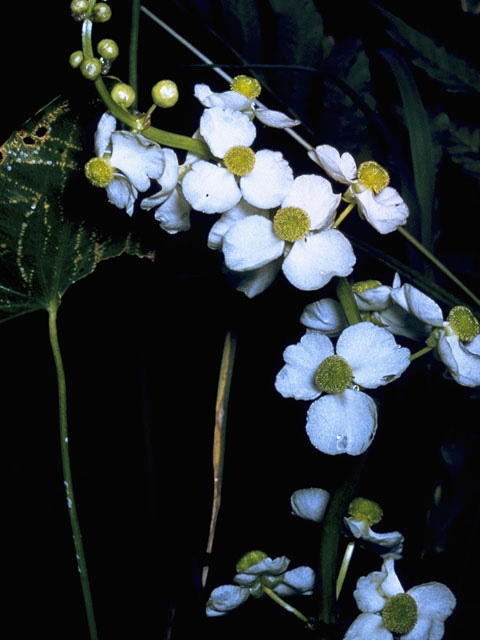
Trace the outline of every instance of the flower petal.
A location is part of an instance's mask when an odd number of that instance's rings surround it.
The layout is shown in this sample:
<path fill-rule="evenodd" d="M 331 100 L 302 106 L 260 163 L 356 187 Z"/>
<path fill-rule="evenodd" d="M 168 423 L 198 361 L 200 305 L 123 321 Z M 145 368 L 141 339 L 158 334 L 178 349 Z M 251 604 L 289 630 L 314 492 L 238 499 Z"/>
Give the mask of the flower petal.
<path fill-rule="evenodd" d="M 370 322 L 361 322 L 344 329 L 337 342 L 336 349 L 337 354 L 345 359 L 352 369 L 354 382 L 362 387 L 370 389 L 385 385 L 399 377 L 410 364 L 410 352 L 408 348 L 398 346 L 392 334 L 385 329 L 377 326 Z"/>
<path fill-rule="evenodd" d="M 318 488 L 307 488 L 297 490 L 291 495 L 290 502 L 292 508 L 292 512 L 299 517 L 317 522 L 321 522 L 323 520 L 330 497 L 330 493 L 324 489 Z"/>
<path fill-rule="evenodd" d="M 256 129 L 254 124 L 250 120 L 248 116 L 239 111 L 231 109 L 225 109 L 218 107 L 205 109 L 200 120 L 200 133 L 205 141 L 208 145 L 213 155 L 219 158 L 223 158 L 226 154 L 227 150 L 234 146 L 244 146 L 249 147 L 254 141 L 256 134 Z"/>
<path fill-rule="evenodd" d="M 430 617 L 440 621 L 445 621 L 452 613 L 456 605 L 456 598 L 450 589 L 442 583 L 436 582 L 430 582 L 409 589 L 407 593 L 413 597 L 416 602 L 418 607 L 419 617 Z"/>
<path fill-rule="evenodd" d="M 149 188 L 151 179 L 159 179 L 163 174 L 165 167 L 164 153 L 161 147 L 156 143 L 139 134 L 122 131 L 115 131 L 112 135 L 112 154 L 110 160 L 111 165 L 123 173 L 138 191 L 145 191 Z"/>
<path fill-rule="evenodd" d="M 348 152 L 344 153 L 340 156 L 339 152 L 333 147 L 329 145 L 319 145 L 312 151 L 308 152 L 309 157 L 315 162 L 323 168 L 328 175 L 338 182 L 345 184 L 350 184 L 355 180 L 357 172 L 357 167 L 354 159 Z"/>
<path fill-rule="evenodd" d="M 309 329 L 318 331 L 328 336 L 338 336 L 347 325 L 346 318 L 341 304 L 336 300 L 329 298 L 325 298 L 313 303 L 306 305 L 300 318 L 300 322 Z"/>
<path fill-rule="evenodd" d="M 263 216 L 253 215 L 239 221 L 231 226 L 225 235 L 223 241 L 223 250 L 227 267 L 235 271 L 247 271 L 261 267 L 281 256 L 283 252 L 284 242 L 277 237 L 273 230 L 272 222 Z"/>
<path fill-rule="evenodd" d="M 282 208 L 291 207 L 298 207 L 304 210 L 308 215 L 310 219 L 310 230 L 317 230 L 326 228 L 333 224 L 336 210 L 340 202 L 341 198 L 341 194 L 334 194 L 330 182 L 320 176 L 314 175 L 301 175 L 295 179 L 288 193 L 282 203 Z"/>
<path fill-rule="evenodd" d="M 378 613 L 384 608 L 387 598 L 383 593 L 381 586 L 384 580 L 386 575 L 384 571 L 374 571 L 365 576 L 360 577 L 357 581 L 355 590 L 353 594 L 358 607 L 363 613 Z"/>
<path fill-rule="evenodd" d="M 228 210 L 235 206 L 241 199 L 241 193 L 233 175 L 224 168 L 205 161 L 196 161 L 182 179 L 183 194 L 193 208 L 204 213 L 220 213 Z"/>
<path fill-rule="evenodd" d="M 325 286 L 334 275 L 347 276 L 352 272 L 356 259 L 350 243 L 341 232 L 334 230 L 327 230 L 319 233 L 309 235 L 295 243 L 284 261 L 282 268 L 287 279 L 297 288 L 303 290 L 314 290 Z"/>
<path fill-rule="evenodd" d="M 391 287 L 383 285 L 372 288 L 360 293 L 355 292 L 354 294 L 355 300 L 360 311 L 380 311 L 386 309 L 391 303 L 390 299 Z"/>
<path fill-rule="evenodd" d="M 269 209 L 279 206 L 287 193 L 293 181 L 293 173 L 288 163 L 280 152 L 276 152 L 268 150 L 260 150 L 255 155 L 255 165 L 252 171 L 248 174 L 240 179 L 240 186 L 244 198 L 251 204 L 263 209 Z"/>
<path fill-rule="evenodd" d="M 165 149 L 164 152 L 165 167 L 161 177 L 157 180 L 160 190 L 155 194 L 142 200 L 140 207 L 145 210 L 149 210 L 157 207 L 167 200 L 178 182 L 179 172 L 178 160 L 175 152 L 170 149 Z"/>
<path fill-rule="evenodd" d="M 445 626 L 443 622 L 427 617 L 419 617 L 413 629 L 408 633 L 401 636 L 401 640 L 441 640 L 444 634 Z"/>
<path fill-rule="evenodd" d="M 313 402 L 308 411 L 306 428 L 308 437 L 313 445 L 322 452 L 331 455 L 346 453 L 352 455 L 358 455 L 364 452 L 372 442 L 377 426 L 377 411 L 375 403 L 368 395 L 354 389 L 348 389 L 341 394 L 325 395 Z"/>
<path fill-rule="evenodd" d="M 212 617 L 224 615 L 244 603 L 248 598 L 250 594 L 249 589 L 234 585 L 221 585 L 212 591 L 206 605 L 206 615 Z"/>
<path fill-rule="evenodd" d="M 98 157 L 102 157 L 109 149 L 111 142 L 111 137 L 116 128 L 116 118 L 108 112 L 105 112 L 101 117 L 98 123 L 94 139 L 94 143 L 95 153 Z"/>
<path fill-rule="evenodd" d="M 473 387 L 480 386 L 480 355 L 471 352 L 465 344 L 461 342 L 457 335 L 448 336 L 442 331 L 437 345 L 436 350 L 440 358 L 445 365 L 456 382 L 462 386 Z"/>
<path fill-rule="evenodd" d="M 403 309 L 414 316 L 419 320 L 424 323 L 431 326 L 439 327 L 443 327 L 443 314 L 441 309 L 437 303 L 428 296 L 415 287 L 409 284 L 405 284 L 400 287 L 392 289 L 391 296 L 394 301 Z"/>
<path fill-rule="evenodd" d="M 393 636 L 391 632 L 387 630 L 383 623 L 382 617 L 376 614 L 367 613 L 363 613 L 357 617 L 349 627 L 343 640 L 392 640 Z"/>
<path fill-rule="evenodd" d="M 371 191 L 367 189 L 355 195 L 359 210 L 365 218 L 379 233 L 384 234 L 392 232 L 406 223 L 409 214 L 409 210 L 407 205 L 397 191 L 391 187 L 386 187 L 380 193 L 376 195 Z"/>
<path fill-rule="evenodd" d="M 306 595 L 312 594 L 315 583 L 315 573 L 309 566 L 301 566 L 286 572 L 282 582 L 273 588 L 274 592 L 281 596 L 286 596 L 299 594 Z"/>
<path fill-rule="evenodd" d="M 248 298 L 252 298 L 261 293 L 270 286 L 277 276 L 281 268 L 281 259 L 277 259 L 259 268 L 241 273 L 235 272 L 239 280 L 236 289 L 244 293 Z"/>
<path fill-rule="evenodd" d="M 296 399 L 309 400 L 317 398 L 321 393 L 314 383 L 314 375 L 318 367 L 323 360 L 334 353 L 333 345 L 328 337 L 318 333 L 307 333 L 301 339 L 299 343 L 287 347 L 283 353 L 283 357 L 286 363 L 277 375 L 275 382 L 275 389 L 284 397 L 292 397 Z"/>
<path fill-rule="evenodd" d="M 214 224 L 211 228 L 208 237 L 208 248 L 221 250 L 223 242 L 223 238 L 226 233 L 234 223 L 251 215 L 260 215 L 268 218 L 268 211 L 260 209 L 251 205 L 243 199 L 231 209 L 222 214 L 222 215 Z"/>
<path fill-rule="evenodd" d="M 180 190 L 175 189 L 167 200 L 156 209 L 154 217 L 159 222 L 162 229 L 172 235 L 180 232 L 189 230 L 191 225 L 190 220 L 190 215 L 191 207 L 184 197 Z"/>
<path fill-rule="evenodd" d="M 133 214 L 135 202 L 138 195 L 138 193 L 134 186 L 130 183 L 126 177 L 119 173 L 116 173 L 113 181 L 106 187 L 107 198 L 110 203 L 121 209 L 125 209 L 127 214 L 131 216 Z"/>
<path fill-rule="evenodd" d="M 235 110 L 242 110 L 251 106 L 252 101 L 238 92 L 234 91 L 227 91 L 219 93 L 212 92 L 209 86 L 202 83 L 194 85 L 194 94 L 204 107 L 219 107 L 223 109 L 228 108 Z"/>
<path fill-rule="evenodd" d="M 288 128 L 299 125 L 300 121 L 291 118 L 281 112 L 264 108 L 257 107 L 254 111 L 255 115 L 262 124 L 275 128 Z"/>

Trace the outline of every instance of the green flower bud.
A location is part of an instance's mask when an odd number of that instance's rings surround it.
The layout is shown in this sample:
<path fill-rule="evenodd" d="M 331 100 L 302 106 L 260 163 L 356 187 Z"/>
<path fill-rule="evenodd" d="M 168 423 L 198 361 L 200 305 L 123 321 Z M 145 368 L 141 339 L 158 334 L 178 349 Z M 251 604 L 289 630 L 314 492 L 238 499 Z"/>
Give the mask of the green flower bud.
<path fill-rule="evenodd" d="M 88 0 L 72 0 L 70 7 L 71 12 L 73 16 L 81 16 L 85 14 L 88 9 L 89 4 Z"/>
<path fill-rule="evenodd" d="M 375 502 L 365 498 L 357 497 L 349 504 L 348 512 L 351 518 L 355 520 L 359 520 L 365 522 L 370 526 L 371 526 L 380 522 L 383 516 L 383 512 L 380 506 Z"/>
<path fill-rule="evenodd" d="M 101 61 L 97 58 L 91 57 L 93 58 L 86 58 L 81 62 L 80 66 L 80 70 L 82 74 L 86 79 L 91 80 L 96 80 L 102 71 L 102 65 Z"/>
<path fill-rule="evenodd" d="M 247 553 L 242 556 L 236 565 L 236 570 L 238 573 L 242 573 L 252 566 L 259 563 L 263 560 L 268 557 L 266 553 L 262 551 L 258 550 L 254 550 Z"/>
<path fill-rule="evenodd" d="M 93 8 L 93 12 L 92 16 L 95 21 L 103 23 L 108 21 L 111 17 L 112 11 L 109 5 L 105 3 L 96 3 Z"/>
<path fill-rule="evenodd" d="M 116 83 L 111 90 L 110 94 L 113 100 L 119 105 L 127 109 L 134 103 L 136 96 L 134 89 L 130 85 L 122 83 Z"/>
<path fill-rule="evenodd" d="M 97 51 L 100 56 L 105 60 L 112 61 L 118 57 L 119 53 L 119 49 L 117 44 L 114 40 L 110 39 L 102 39 L 97 45 Z"/>
<path fill-rule="evenodd" d="M 163 108 L 169 108 L 175 105 L 178 100 L 179 95 L 177 85 L 171 80 L 165 79 L 167 80 L 162 80 L 155 84 L 151 93 L 154 104 Z"/>
<path fill-rule="evenodd" d="M 82 51 L 81 50 L 77 50 L 70 55 L 69 62 L 71 67 L 74 68 L 78 68 L 84 59 L 84 56 Z"/>

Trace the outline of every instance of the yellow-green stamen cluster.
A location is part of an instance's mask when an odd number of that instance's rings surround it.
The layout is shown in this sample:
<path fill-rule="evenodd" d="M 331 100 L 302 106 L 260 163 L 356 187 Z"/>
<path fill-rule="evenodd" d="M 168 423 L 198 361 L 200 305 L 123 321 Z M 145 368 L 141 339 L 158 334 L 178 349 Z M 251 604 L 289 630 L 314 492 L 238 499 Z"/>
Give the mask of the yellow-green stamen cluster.
<path fill-rule="evenodd" d="M 418 618 L 418 607 L 413 597 L 406 593 L 402 593 L 388 599 L 381 613 L 384 624 L 389 631 L 395 634 L 404 635 L 410 632 L 416 625 Z"/>
<path fill-rule="evenodd" d="M 261 91 L 261 86 L 259 82 L 254 78 L 244 75 L 234 77 L 230 85 L 230 89 L 239 93 L 243 95 L 249 99 L 255 99 L 260 95 Z"/>
<path fill-rule="evenodd" d="M 376 502 L 360 497 L 356 497 L 349 505 L 348 512 L 350 517 L 354 520 L 366 522 L 370 526 L 374 525 L 380 522 L 383 516 L 383 512 L 380 506 Z"/>
<path fill-rule="evenodd" d="M 340 356 L 336 355 L 332 355 L 323 360 L 315 372 L 314 377 L 314 385 L 321 391 L 332 394 L 341 393 L 352 385 L 353 372 L 349 364 Z"/>
<path fill-rule="evenodd" d="M 308 215 L 303 209 L 296 207 L 287 207 L 278 210 L 273 219 L 273 227 L 274 231 L 279 238 L 287 242 L 294 242 L 304 238 L 310 229 L 310 219 Z"/>
<path fill-rule="evenodd" d="M 252 566 L 260 562 L 268 557 L 266 553 L 262 551 L 258 550 L 254 550 L 244 554 L 236 564 L 236 571 L 239 573 L 243 573 Z"/>
<path fill-rule="evenodd" d="M 358 182 L 363 186 L 377 194 L 383 190 L 389 183 L 389 174 L 383 167 L 374 161 L 366 161 L 358 166 L 357 176 Z"/>
<path fill-rule="evenodd" d="M 457 306 L 452 308 L 448 316 L 447 320 L 455 334 L 457 334 L 462 341 L 470 341 L 480 334 L 480 323 L 471 311 L 471 310 L 464 306 Z"/>
<path fill-rule="evenodd" d="M 353 293 L 360 294 L 364 293 L 372 289 L 382 286 L 380 281 L 376 280 L 366 280 L 364 281 L 360 281 L 353 284 L 352 289 Z"/>
<path fill-rule="evenodd" d="M 249 147 L 239 146 L 235 146 L 228 149 L 223 159 L 225 167 L 227 168 L 230 173 L 239 176 L 245 176 L 253 170 L 255 163 L 255 153 Z"/>
<path fill-rule="evenodd" d="M 85 174 L 88 180 L 96 187 L 105 188 L 111 183 L 114 178 L 114 169 L 105 158 L 91 158 L 86 164 L 84 168 Z"/>

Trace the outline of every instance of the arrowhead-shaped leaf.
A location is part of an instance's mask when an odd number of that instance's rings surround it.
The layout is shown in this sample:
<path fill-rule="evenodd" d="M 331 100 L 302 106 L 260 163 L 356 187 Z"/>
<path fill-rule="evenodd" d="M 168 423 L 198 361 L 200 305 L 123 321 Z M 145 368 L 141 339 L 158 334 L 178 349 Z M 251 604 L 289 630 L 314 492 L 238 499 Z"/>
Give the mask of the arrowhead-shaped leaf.
<path fill-rule="evenodd" d="M 88 211 L 92 189 L 83 176 L 84 155 L 81 142 L 81 131 L 77 116 L 66 101 L 56 100 L 27 122 L 22 130 L 14 132 L 0 150 L 0 321 L 43 308 L 48 308 L 51 303 L 57 303 L 68 288 L 79 279 L 91 273 L 99 262 L 125 252 L 141 255 L 148 255 L 128 232 L 107 233 L 78 214 L 82 206 Z M 82 198 L 72 201 L 70 189 L 72 183 L 80 184 Z"/>

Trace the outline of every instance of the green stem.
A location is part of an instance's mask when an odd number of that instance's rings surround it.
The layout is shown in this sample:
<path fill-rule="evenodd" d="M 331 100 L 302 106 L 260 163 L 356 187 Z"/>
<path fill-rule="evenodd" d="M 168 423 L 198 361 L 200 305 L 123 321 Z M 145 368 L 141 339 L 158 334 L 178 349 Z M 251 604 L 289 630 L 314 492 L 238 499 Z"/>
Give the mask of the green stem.
<path fill-rule="evenodd" d="M 329 503 L 326 515 L 324 519 L 321 537 L 320 556 L 319 592 L 321 596 L 319 616 L 319 621 L 329 625 L 336 623 L 336 602 L 337 586 L 336 582 L 337 566 L 337 558 L 341 526 L 356 487 L 367 456 L 367 452 L 351 461 L 352 466 L 343 482 L 338 486 Z"/>
<path fill-rule="evenodd" d="M 67 405 L 65 375 L 58 338 L 56 317 L 57 318 L 58 303 L 54 302 L 48 307 L 49 319 L 49 336 L 57 374 L 59 413 L 60 437 L 62 463 L 65 492 L 78 568 L 91 640 L 98 640 L 92 600 L 84 551 L 74 495 L 70 461 L 68 438 Z"/>
<path fill-rule="evenodd" d="M 351 560 L 355 547 L 355 541 L 350 541 L 347 545 L 344 554 L 341 566 L 339 572 L 336 584 L 336 598 L 337 601 L 340 595 Z"/>
<path fill-rule="evenodd" d="M 398 227 L 398 231 L 419 251 L 424 255 L 438 268 L 446 275 L 473 300 L 474 300 L 476 304 L 480 306 L 480 299 L 453 274 L 450 270 L 403 227 Z"/>
<path fill-rule="evenodd" d="M 418 358 L 432 351 L 433 347 L 427 346 L 414 353 L 410 355 L 410 361 L 413 361 Z"/>
<path fill-rule="evenodd" d="M 338 217 L 335 222 L 332 226 L 332 228 L 336 229 L 343 221 L 353 209 L 356 203 L 350 203 L 345 209 Z"/>
<path fill-rule="evenodd" d="M 134 116 L 115 102 L 112 98 L 101 76 L 99 76 L 93 83 L 99 95 L 109 111 L 120 121 L 134 131 L 141 132 L 144 136 L 165 146 L 177 148 L 189 151 L 207 157 L 211 157 L 208 146 L 202 141 L 198 140 L 182 135 L 169 132 L 149 126 L 145 118 Z M 92 21 L 86 18 L 83 22 L 82 29 L 82 48 L 85 58 L 94 56 L 92 41 Z"/>
<path fill-rule="evenodd" d="M 273 590 L 269 588 L 264 586 L 263 589 L 264 593 L 288 612 L 294 615 L 306 624 L 307 628 L 311 630 L 314 628 L 311 621 L 307 617 L 294 607 L 289 604 L 285 601 L 279 596 Z"/>
<path fill-rule="evenodd" d="M 336 292 L 343 309 L 349 325 L 355 324 L 361 322 L 360 312 L 356 303 L 349 280 L 343 277 L 338 277 Z"/>
<path fill-rule="evenodd" d="M 139 29 L 140 0 L 132 0 L 131 26 L 129 52 L 129 84 L 134 90 L 136 96 L 138 95 L 138 51 Z M 137 97 L 135 100 L 132 106 L 135 110 L 137 107 Z"/>

